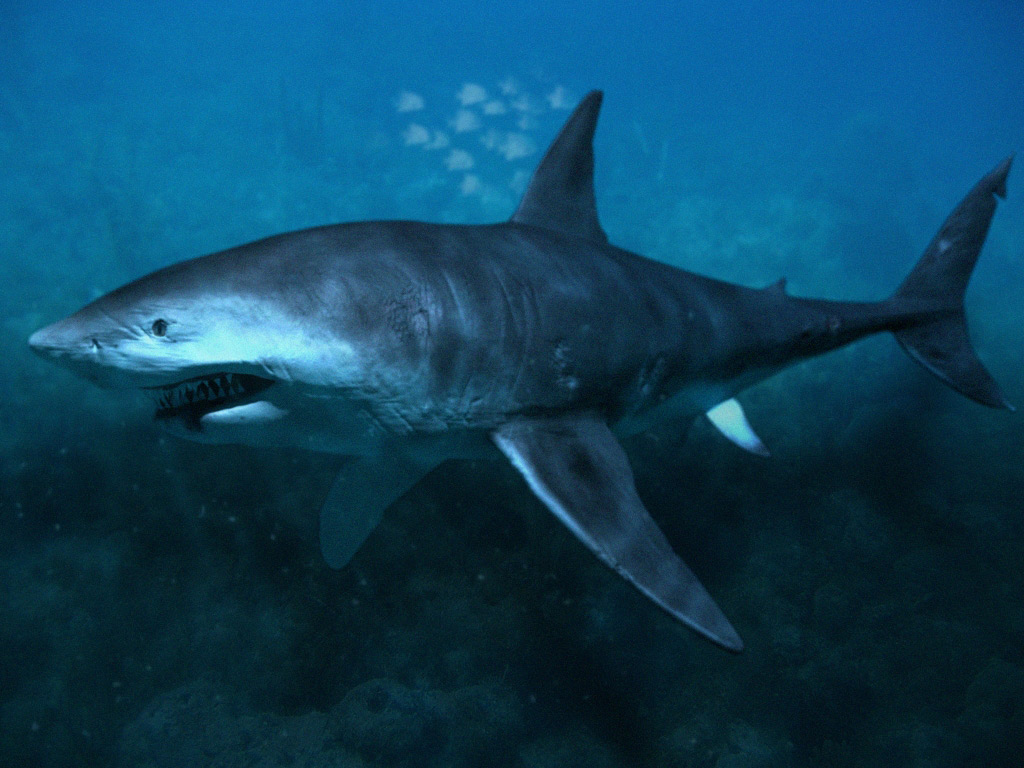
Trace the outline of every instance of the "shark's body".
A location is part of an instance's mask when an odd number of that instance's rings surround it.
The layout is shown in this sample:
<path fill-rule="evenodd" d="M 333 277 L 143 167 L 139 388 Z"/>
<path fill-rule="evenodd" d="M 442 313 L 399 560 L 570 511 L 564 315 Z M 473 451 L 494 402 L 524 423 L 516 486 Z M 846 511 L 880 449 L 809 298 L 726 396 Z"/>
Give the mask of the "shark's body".
<path fill-rule="evenodd" d="M 790 298 L 781 283 L 758 291 L 689 273 L 608 245 L 594 206 L 592 139 L 601 99 L 596 91 L 583 100 L 549 150 L 511 221 L 487 226 L 455 226 L 408 222 L 358 222 L 285 234 L 169 267 L 124 286 L 31 337 L 30 345 L 103 385 L 144 388 L 155 398 L 158 419 L 180 436 L 209 442 L 296 446 L 350 456 L 321 511 L 321 546 L 330 565 L 344 566 L 391 503 L 444 459 L 488 455 L 496 447 L 517 467 L 541 501 L 607 564 L 682 622 L 731 651 L 742 648 L 739 636 L 643 509 L 617 436 L 641 431 L 656 420 L 705 414 L 734 442 L 757 453 L 767 453 L 732 398 L 744 388 L 792 363 L 880 331 L 892 331 L 912 356 L 956 389 L 987 406 L 1009 407 L 969 346 L 964 323 L 962 297 L 1010 168 L 1008 159 L 982 180 L 953 213 L 894 297 L 874 304 Z"/>

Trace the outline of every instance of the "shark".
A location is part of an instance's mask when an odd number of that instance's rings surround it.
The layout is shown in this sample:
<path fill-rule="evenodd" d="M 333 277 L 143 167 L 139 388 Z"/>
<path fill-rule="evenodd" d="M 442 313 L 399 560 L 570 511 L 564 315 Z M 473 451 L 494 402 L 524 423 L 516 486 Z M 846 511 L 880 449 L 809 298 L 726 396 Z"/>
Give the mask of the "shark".
<path fill-rule="evenodd" d="M 389 506 L 448 458 L 505 457 L 547 509 L 606 565 L 681 623 L 726 650 L 743 650 L 737 631 L 646 510 L 621 440 L 663 423 L 685 425 L 704 415 L 728 439 L 753 454 L 768 455 L 735 396 L 786 367 L 877 333 L 890 332 L 910 357 L 956 391 L 985 406 L 1013 410 L 970 345 L 963 298 L 1011 168 L 1012 154 L 981 179 L 954 209 L 907 276 L 889 297 L 872 303 L 793 297 L 783 281 L 756 289 L 692 273 L 611 245 L 599 221 L 595 199 L 593 141 L 603 94 L 593 90 L 580 101 L 543 157 L 511 219 L 488 225 L 453 225 L 400 220 L 350 222 L 286 233 L 167 266 L 116 289 L 28 338 L 32 350 L 107 389 L 141 391 L 150 397 L 156 420 L 179 437 L 206 443 L 296 447 L 347 456 L 320 509 L 319 544 L 328 566 L 341 569 L 354 556 Z"/>

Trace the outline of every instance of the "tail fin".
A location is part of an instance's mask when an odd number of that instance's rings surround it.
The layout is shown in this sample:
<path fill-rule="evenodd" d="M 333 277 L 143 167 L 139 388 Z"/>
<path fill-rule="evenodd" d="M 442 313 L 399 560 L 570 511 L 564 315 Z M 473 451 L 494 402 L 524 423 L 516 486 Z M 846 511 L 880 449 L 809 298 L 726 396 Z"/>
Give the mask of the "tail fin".
<path fill-rule="evenodd" d="M 1005 198 L 1006 180 L 1014 157 L 1010 156 L 979 181 L 949 216 L 920 259 L 892 299 L 897 305 L 902 301 L 935 303 L 940 317 L 895 332 L 896 339 L 911 357 L 958 392 L 986 406 L 1014 410 L 974 352 L 967 333 L 964 300 L 967 285 L 987 234 L 996 206 L 996 197 Z"/>

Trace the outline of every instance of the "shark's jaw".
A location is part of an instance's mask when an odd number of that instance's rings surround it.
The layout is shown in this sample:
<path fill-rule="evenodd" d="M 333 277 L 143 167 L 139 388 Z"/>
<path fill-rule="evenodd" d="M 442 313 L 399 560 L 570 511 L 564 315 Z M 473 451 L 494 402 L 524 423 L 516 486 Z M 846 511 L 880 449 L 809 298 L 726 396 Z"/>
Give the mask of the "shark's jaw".
<path fill-rule="evenodd" d="M 194 377 L 168 384 L 141 388 L 155 404 L 155 420 L 164 422 L 178 420 L 190 431 L 200 431 L 203 417 L 209 414 L 237 407 L 253 401 L 254 397 L 274 384 L 274 380 L 251 374 L 232 372 L 219 372 Z"/>

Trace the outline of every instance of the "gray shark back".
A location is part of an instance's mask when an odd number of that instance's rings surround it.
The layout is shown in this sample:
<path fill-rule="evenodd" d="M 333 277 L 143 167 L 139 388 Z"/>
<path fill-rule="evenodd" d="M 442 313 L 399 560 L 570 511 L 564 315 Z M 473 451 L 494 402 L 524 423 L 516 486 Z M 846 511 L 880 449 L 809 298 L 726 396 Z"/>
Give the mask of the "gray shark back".
<path fill-rule="evenodd" d="M 715 344 L 706 291 L 714 283 L 604 244 L 572 238 L 545 229 L 512 223 L 487 226 L 455 226 L 392 221 L 345 224 L 294 233 L 215 256 L 212 266 L 231 272 L 248 271 L 268 277 L 261 293 L 277 293 L 295 315 L 304 316 L 356 346 L 365 359 L 369 390 L 388 393 L 388 404 L 407 410 L 402 416 L 420 429 L 428 425 L 491 428 L 515 416 L 592 409 L 614 420 L 659 401 L 663 387 L 686 374 L 685 361 L 707 359 Z M 286 291 L 288 282 L 302 282 L 303 291 Z M 722 291 L 743 291 L 719 283 Z"/>

